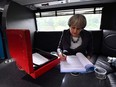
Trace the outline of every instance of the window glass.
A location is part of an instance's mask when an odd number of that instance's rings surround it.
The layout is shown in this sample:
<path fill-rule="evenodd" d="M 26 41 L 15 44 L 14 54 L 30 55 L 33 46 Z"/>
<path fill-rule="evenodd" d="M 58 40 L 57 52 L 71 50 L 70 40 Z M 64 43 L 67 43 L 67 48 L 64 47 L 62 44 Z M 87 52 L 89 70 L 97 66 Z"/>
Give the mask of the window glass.
<path fill-rule="evenodd" d="M 87 20 L 87 26 L 86 24 L 85 30 L 100 30 L 101 16 L 101 14 L 85 14 L 85 16 Z"/>
<path fill-rule="evenodd" d="M 70 28 L 68 26 L 68 22 L 69 18 L 73 15 L 70 15 L 66 16 L 61 16 L 47 17 L 36 18 L 37 22 L 38 31 L 61 31 L 65 29 L 66 29 Z M 100 29 L 101 15 L 102 14 L 85 14 L 85 16 L 87 20 L 87 26 L 84 28 L 87 30 L 99 30 Z"/>
<path fill-rule="evenodd" d="M 56 12 L 57 11 L 51 11 L 47 13 L 48 12 L 45 12 L 41 13 L 41 17 L 39 16 L 40 14 L 38 13 L 36 13 L 36 18 L 38 31 L 64 31 L 62 30 L 67 29 L 69 28 L 68 23 L 69 18 L 75 13 L 76 14 L 82 14 L 86 17 L 87 21 L 87 27 L 86 25 L 85 30 L 100 30 L 101 16 L 101 14 L 102 8 L 88 8 L 90 9 L 86 8 L 88 9 L 77 9 L 73 10 L 75 9 L 66 10 L 62 11 L 64 10 L 60 10 Z M 58 16 L 55 16 L 56 15 Z"/>
<path fill-rule="evenodd" d="M 37 19 L 37 23 L 38 31 L 61 31 L 65 29 L 68 29 L 68 20 L 71 16 L 72 15 L 68 16 L 57 16 L 51 17 L 47 17 L 35 18 Z"/>
<path fill-rule="evenodd" d="M 70 15 L 74 14 L 74 9 L 70 9 L 68 10 L 61 10 L 57 11 L 57 16 Z"/>
<path fill-rule="evenodd" d="M 54 16 L 55 16 L 55 11 L 50 11 L 48 12 L 43 12 L 41 13 L 42 17 Z"/>

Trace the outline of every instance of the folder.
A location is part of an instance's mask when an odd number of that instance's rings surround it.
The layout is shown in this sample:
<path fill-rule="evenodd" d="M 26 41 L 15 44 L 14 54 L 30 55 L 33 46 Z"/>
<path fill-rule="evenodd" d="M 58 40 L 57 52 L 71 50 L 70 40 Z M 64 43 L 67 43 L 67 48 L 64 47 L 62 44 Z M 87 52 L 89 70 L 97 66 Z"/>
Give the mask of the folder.
<path fill-rule="evenodd" d="M 39 49 L 33 48 L 33 49 L 32 51 L 32 46 L 30 38 L 30 31 L 27 29 L 7 29 L 6 32 L 7 37 L 8 41 L 8 45 L 10 54 L 12 58 L 16 61 L 17 67 L 19 67 L 19 68 L 24 70 L 25 72 L 31 76 L 31 77 L 36 78 L 40 76 L 57 65 L 57 63 L 58 65 L 60 60 L 56 57 L 57 56 L 52 55 L 49 53 Z M 33 55 L 33 53 L 37 53 L 43 56 L 49 60 L 49 61 L 43 64 L 39 65 L 33 63 L 32 53 Z"/>

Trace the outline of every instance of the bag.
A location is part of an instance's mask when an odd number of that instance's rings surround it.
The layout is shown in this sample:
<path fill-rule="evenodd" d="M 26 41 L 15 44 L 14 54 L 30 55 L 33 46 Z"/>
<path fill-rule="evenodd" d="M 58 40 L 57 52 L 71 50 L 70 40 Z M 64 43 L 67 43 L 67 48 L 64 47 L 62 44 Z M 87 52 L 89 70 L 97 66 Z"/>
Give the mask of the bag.
<path fill-rule="evenodd" d="M 108 57 L 108 61 L 111 65 L 112 66 L 116 68 L 116 57 Z"/>

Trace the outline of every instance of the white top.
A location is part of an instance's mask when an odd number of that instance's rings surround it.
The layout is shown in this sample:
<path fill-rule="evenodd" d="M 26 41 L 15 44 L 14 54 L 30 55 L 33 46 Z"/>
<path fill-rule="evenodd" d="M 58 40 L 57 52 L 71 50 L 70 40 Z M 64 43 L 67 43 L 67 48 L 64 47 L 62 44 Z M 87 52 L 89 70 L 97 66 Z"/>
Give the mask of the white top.
<path fill-rule="evenodd" d="M 78 47 L 82 44 L 82 38 L 80 36 L 78 42 L 74 43 L 71 39 L 71 44 L 70 48 L 73 49 L 77 48 Z M 75 42 L 78 38 L 79 37 L 72 37 Z"/>

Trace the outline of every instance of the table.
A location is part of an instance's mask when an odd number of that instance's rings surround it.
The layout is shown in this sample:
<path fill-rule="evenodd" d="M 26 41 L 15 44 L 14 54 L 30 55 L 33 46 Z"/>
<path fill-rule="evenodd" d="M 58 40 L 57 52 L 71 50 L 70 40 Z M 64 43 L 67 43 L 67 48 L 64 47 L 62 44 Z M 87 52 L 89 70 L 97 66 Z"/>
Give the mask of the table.
<path fill-rule="evenodd" d="M 97 79 L 94 72 L 90 72 L 92 73 L 80 74 L 78 76 L 74 76 L 70 74 L 65 74 L 65 75 L 63 79 L 63 81 L 61 87 L 110 87 L 109 79 L 107 78 L 103 80 L 101 80 Z"/>
<path fill-rule="evenodd" d="M 107 78 L 104 80 L 100 80 L 96 78 L 94 72 L 90 73 L 82 74 L 77 75 L 79 76 L 73 76 L 69 73 L 60 73 L 60 69 L 59 65 L 50 70 L 41 76 L 36 79 L 34 79 L 26 73 L 24 71 L 20 71 L 17 67 L 15 63 L 16 62 L 10 62 L 12 63 L 4 64 L 6 63 L 1 63 L 0 66 L 0 87 L 110 87 L 110 83 L 108 78 Z"/>

